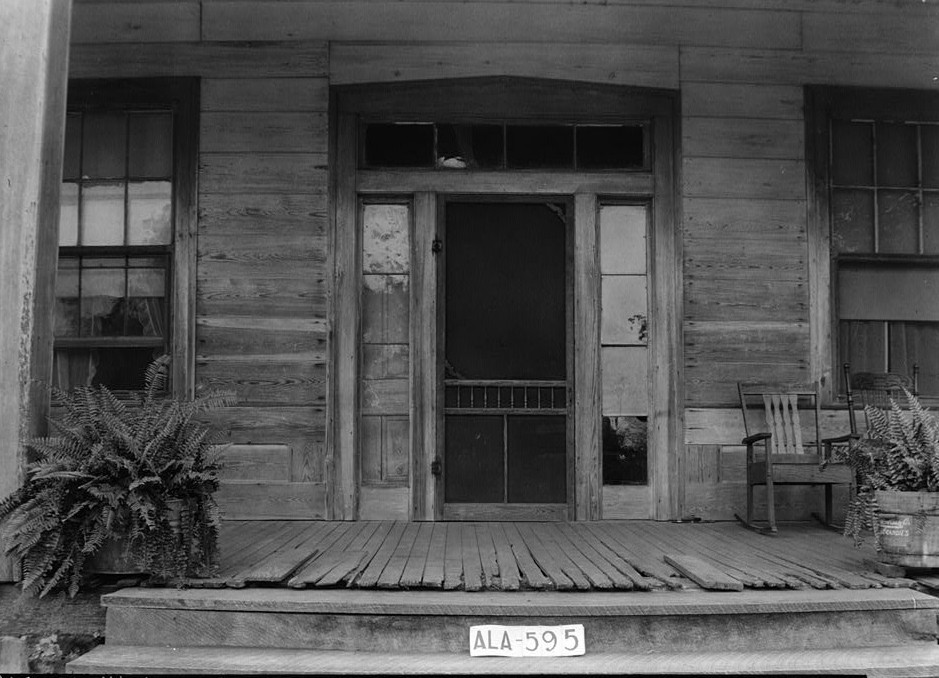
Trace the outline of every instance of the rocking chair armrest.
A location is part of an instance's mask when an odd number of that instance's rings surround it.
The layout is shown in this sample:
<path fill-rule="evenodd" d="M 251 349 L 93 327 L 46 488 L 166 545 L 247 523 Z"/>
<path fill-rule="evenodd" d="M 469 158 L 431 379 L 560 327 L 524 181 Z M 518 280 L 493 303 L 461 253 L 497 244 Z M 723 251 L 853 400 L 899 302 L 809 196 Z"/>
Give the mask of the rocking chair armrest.
<path fill-rule="evenodd" d="M 830 438 L 826 438 L 821 440 L 822 443 L 828 445 L 847 443 L 853 440 L 861 439 L 861 435 L 857 433 L 849 433 L 844 435 Z"/>
<path fill-rule="evenodd" d="M 771 438 L 772 434 L 768 432 L 764 432 L 751 435 L 747 437 L 742 440 L 742 444 L 749 446 L 751 446 L 755 443 L 763 440 L 767 440 Z"/>

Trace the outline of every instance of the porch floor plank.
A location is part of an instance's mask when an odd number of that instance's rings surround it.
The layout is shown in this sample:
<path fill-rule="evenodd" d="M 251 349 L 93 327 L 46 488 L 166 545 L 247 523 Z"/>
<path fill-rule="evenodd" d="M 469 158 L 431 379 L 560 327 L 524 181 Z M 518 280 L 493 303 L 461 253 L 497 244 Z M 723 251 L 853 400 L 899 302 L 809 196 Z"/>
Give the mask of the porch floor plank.
<path fill-rule="evenodd" d="M 442 588 L 445 579 L 444 568 L 444 555 L 447 536 L 447 523 L 434 523 L 422 578 L 422 585 L 427 588 Z"/>
<path fill-rule="evenodd" d="M 505 523 L 503 526 L 505 534 L 520 571 L 528 587 L 537 590 L 556 587 L 538 566 L 521 536 L 516 525 L 512 523 Z"/>
<path fill-rule="evenodd" d="M 284 541 L 275 552 L 253 565 L 250 565 L 231 577 L 228 582 L 228 586 L 238 588 L 253 582 L 264 583 L 275 583 L 280 582 L 287 578 L 314 555 L 318 554 L 317 546 L 321 538 L 332 529 L 328 523 L 312 528 L 308 528 L 300 531 L 297 535 Z"/>
<path fill-rule="evenodd" d="M 611 591 L 678 589 L 704 590 L 777 589 L 837 589 L 914 588 L 923 586 L 912 579 L 891 577 L 873 571 L 877 556 L 870 545 L 858 550 L 842 536 L 811 524 L 784 526 L 776 537 L 759 535 L 734 523 L 658 523 L 650 521 L 536 522 L 272 521 L 227 521 L 220 531 L 221 562 L 218 576 L 186 581 L 195 588 L 242 588 L 257 585 L 321 589 L 342 586 L 361 589 L 438 589 L 472 591 L 556 590 Z"/>
<path fill-rule="evenodd" d="M 342 578 L 348 587 L 356 586 L 356 579 L 363 573 L 365 569 L 384 542 L 394 525 L 395 524 L 387 520 L 379 523 L 378 527 L 366 541 L 362 548 L 367 554 L 356 567 L 352 568 L 348 574 Z"/>
<path fill-rule="evenodd" d="M 557 590 L 570 590 L 575 588 L 574 582 L 569 578 L 556 558 L 554 551 L 550 546 L 545 546 L 535 533 L 533 524 L 525 523 L 520 523 L 516 527 L 534 561 L 554 583 Z"/>
<path fill-rule="evenodd" d="M 483 588 L 482 566 L 475 525 L 471 523 L 462 525 L 462 565 L 465 591 L 477 591 Z"/>
<path fill-rule="evenodd" d="M 378 588 L 399 588 L 400 580 L 415 540 L 418 534 L 419 524 L 411 522 L 407 524 L 398 544 L 395 548 L 390 559 L 379 577 L 377 584 Z"/>
<path fill-rule="evenodd" d="M 454 590 L 460 587 L 462 580 L 462 523 L 446 523 L 446 547 L 444 555 L 444 572 L 443 589 L 448 590 Z"/>
<path fill-rule="evenodd" d="M 433 533 L 434 522 L 421 522 L 417 536 L 412 547 L 400 579 L 400 585 L 404 588 L 413 588 L 421 585 Z"/>
<path fill-rule="evenodd" d="M 520 585 L 520 577 L 519 568 L 501 523 L 486 524 L 495 550 L 499 579 L 502 590 L 513 591 L 518 590 Z"/>
<path fill-rule="evenodd" d="M 376 586 L 383 570 L 392 556 L 404 532 L 407 523 L 395 521 L 384 541 L 380 546 L 354 585 L 363 588 L 368 588 Z"/>

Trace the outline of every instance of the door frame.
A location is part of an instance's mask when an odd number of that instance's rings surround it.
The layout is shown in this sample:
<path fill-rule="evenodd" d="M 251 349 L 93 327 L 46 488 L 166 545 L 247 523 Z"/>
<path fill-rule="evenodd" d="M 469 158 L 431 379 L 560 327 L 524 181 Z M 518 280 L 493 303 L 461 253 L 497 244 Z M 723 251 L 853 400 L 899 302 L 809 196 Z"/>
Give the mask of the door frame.
<path fill-rule="evenodd" d="M 359 303 L 357 207 L 360 196 L 383 195 L 410 196 L 412 207 L 411 234 L 410 369 L 411 457 L 408 518 L 414 520 L 443 519 L 442 476 L 430 473 L 440 444 L 437 421 L 442 414 L 442 394 L 437 376 L 438 332 L 425 332 L 439 323 L 435 253 L 439 196 L 454 194 L 496 196 L 574 196 L 573 272 L 573 399 L 574 474 L 567 518 L 592 521 L 602 517 L 600 348 L 598 210 L 605 200 L 651 202 L 650 257 L 649 432 L 648 516 L 659 520 L 679 517 L 682 491 L 678 471 L 683 453 L 682 275 L 680 230 L 676 194 L 678 184 L 679 106 L 677 92 L 582 83 L 501 77 L 335 87 L 331 92 L 330 198 L 329 269 L 332 273 L 328 301 L 330 327 L 326 444 L 330 518 L 352 520 L 358 518 L 358 367 Z M 640 119 L 650 122 L 653 165 L 649 170 L 611 172 L 503 170 L 488 171 L 410 170 L 358 170 L 358 129 L 362 120 L 440 120 L 453 118 L 477 122 L 495 119 L 547 122 L 608 123 Z"/>

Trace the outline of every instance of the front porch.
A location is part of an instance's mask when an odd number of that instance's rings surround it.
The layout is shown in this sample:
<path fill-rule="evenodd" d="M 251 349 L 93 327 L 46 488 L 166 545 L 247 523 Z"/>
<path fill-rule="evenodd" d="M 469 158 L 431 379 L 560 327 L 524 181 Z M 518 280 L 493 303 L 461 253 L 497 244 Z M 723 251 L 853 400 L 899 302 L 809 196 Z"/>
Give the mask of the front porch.
<path fill-rule="evenodd" d="M 919 584 L 911 579 L 885 576 L 874 570 L 875 552 L 869 545 L 857 550 L 847 538 L 808 522 L 785 525 L 776 537 L 761 536 L 730 522 L 702 523 L 674 523 L 645 521 L 547 522 L 225 521 L 221 534 L 221 565 L 217 578 L 190 581 L 192 587 L 278 586 L 296 588 L 420 589 L 513 591 L 520 590 L 636 590 L 851 589 L 914 587 Z"/>
<path fill-rule="evenodd" d="M 107 643 L 70 664 L 70 672 L 170 673 L 461 674 L 605 674 L 782 675 L 831 673 L 874 676 L 935 676 L 939 670 L 935 623 L 939 601 L 912 579 L 886 577 L 872 569 L 873 549 L 855 549 L 844 537 L 810 524 L 785 524 L 776 538 L 761 536 L 732 523 L 682 524 L 640 521 L 554 523 L 436 522 L 227 521 L 222 530 L 222 570 L 215 579 L 190 581 L 190 590 L 136 587 L 105 595 Z M 583 624 L 586 655 L 556 658 L 470 657 L 470 627 L 498 623 L 518 632 L 536 626 Z"/>

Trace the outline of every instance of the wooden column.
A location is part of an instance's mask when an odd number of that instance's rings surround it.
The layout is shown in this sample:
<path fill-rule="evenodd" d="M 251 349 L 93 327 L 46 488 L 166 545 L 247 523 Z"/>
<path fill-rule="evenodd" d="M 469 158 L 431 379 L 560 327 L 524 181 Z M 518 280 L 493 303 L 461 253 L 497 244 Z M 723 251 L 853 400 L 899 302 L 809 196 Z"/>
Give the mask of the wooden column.
<path fill-rule="evenodd" d="M 61 180 L 67 84 L 71 0 L 4 0 L 0 7 L 0 171 L 0 359 L 0 498 L 8 495 L 21 483 L 24 464 L 23 439 L 44 432 L 52 358 L 52 333 L 55 268 L 57 263 L 59 190 Z M 13 563 L 0 556 L 0 581 L 10 581 L 14 572 Z"/>

